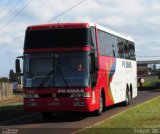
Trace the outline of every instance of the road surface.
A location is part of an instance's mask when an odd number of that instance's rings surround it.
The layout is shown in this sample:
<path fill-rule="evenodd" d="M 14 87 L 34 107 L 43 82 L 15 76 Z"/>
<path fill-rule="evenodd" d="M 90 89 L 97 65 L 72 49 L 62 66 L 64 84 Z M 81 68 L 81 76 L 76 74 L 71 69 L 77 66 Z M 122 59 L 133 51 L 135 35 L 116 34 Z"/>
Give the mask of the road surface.
<path fill-rule="evenodd" d="M 40 114 L 38 113 L 25 117 L 19 118 L 16 119 L 3 122 L 0 122 L 0 129 L 1 127 L 0 133 L 7 131 L 15 132 L 15 134 L 34 134 L 36 133 L 41 134 L 45 133 L 46 134 L 68 134 L 78 130 L 81 128 L 83 128 L 99 122 L 112 116 L 116 114 L 126 110 L 136 105 L 144 102 L 155 97 L 160 95 L 160 90 L 153 90 L 151 91 L 138 91 L 138 96 L 134 99 L 133 100 L 131 105 L 126 107 L 119 105 L 112 106 L 106 109 L 106 111 L 100 116 L 95 116 L 92 114 L 69 113 L 53 114 L 52 118 L 48 120 L 43 120 Z"/>

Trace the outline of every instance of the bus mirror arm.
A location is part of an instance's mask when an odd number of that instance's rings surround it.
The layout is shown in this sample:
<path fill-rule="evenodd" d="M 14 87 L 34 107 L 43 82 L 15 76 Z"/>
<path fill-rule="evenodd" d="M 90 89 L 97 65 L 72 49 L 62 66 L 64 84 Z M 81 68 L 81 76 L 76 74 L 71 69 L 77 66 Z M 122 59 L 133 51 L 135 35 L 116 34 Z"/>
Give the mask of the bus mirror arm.
<path fill-rule="evenodd" d="M 22 56 L 18 56 L 15 62 L 15 65 L 16 73 L 20 75 L 21 76 L 24 74 L 22 73 L 21 73 L 20 60 L 19 58 L 23 58 L 21 59 L 25 58 Z"/>
<path fill-rule="evenodd" d="M 20 59 L 24 59 L 24 56 L 18 56 L 17 59 L 22 58 Z"/>

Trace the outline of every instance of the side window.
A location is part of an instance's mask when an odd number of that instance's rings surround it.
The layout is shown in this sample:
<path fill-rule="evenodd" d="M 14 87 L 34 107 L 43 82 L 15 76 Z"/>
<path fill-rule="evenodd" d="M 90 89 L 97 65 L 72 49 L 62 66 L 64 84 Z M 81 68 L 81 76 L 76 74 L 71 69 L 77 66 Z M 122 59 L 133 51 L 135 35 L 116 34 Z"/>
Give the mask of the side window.
<path fill-rule="evenodd" d="M 114 37 L 110 34 L 106 33 L 106 42 L 107 48 L 106 55 L 109 56 L 114 57 L 115 55 L 114 49 L 112 48 L 114 48 L 113 39 L 112 37 Z"/>
<path fill-rule="evenodd" d="M 135 48 L 134 43 L 130 42 L 129 43 L 129 51 L 130 59 L 132 60 L 136 60 L 135 53 Z"/>
<path fill-rule="evenodd" d="M 120 58 L 124 58 L 124 41 L 120 38 L 118 38 L 118 46 L 117 44 L 118 52 L 118 57 Z"/>
<path fill-rule="evenodd" d="M 99 30 L 98 33 L 98 38 L 100 50 L 100 55 L 109 56 L 115 56 L 114 44 L 113 43 L 112 35 L 109 34 L 105 32 Z"/>
<path fill-rule="evenodd" d="M 113 57 L 118 57 L 118 50 L 117 46 L 118 42 L 118 38 L 116 36 L 112 36 L 112 45 Z"/>
<path fill-rule="evenodd" d="M 129 50 L 129 42 L 126 40 L 124 40 L 124 58 L 126 59 L 130 59 Z"/>
<path fill-rule="evenodd" d="M 100 55 L 108 56 L 113 57 L 121 58 L 124 59 L 128 59 L 135 60 L 135 52 L 134 43 L 131 42 L 127 40 L 121 38 L 99 30 L 98 33 L 98 39 L 100 51 Z"/>
<path fill-rule="evenodd" d="M 134 43 L 131 42 L 120 38 L 118 40 L 118 48 L 117 46 L 118 50 L 118 57 L 121 58 L 133 60 L 137 59 L 135 57 L 135 50 Z"/>
<path fill-rule="evenodd" d="M 105 40 L 107 40 L 105 36 L 105 33 L 99 30 L 98 33 L 98 38 L 100 51 L 100 55 L 106 55 L 107 51 L 107 41 Z"/>
<path fill-rule="evenodd" d="M 90 28 L 91 40 L 91 46 L 95 49 L 97 49 L 96 42 L 96 35 L 95 28 L 93 27 Z"/>

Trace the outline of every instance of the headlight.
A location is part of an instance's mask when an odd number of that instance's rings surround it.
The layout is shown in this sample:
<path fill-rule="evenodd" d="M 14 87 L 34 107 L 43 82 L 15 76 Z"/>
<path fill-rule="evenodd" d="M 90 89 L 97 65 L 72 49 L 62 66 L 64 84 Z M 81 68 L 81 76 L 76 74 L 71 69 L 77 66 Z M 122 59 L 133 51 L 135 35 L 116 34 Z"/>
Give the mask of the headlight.
<path fill-rule="evenodd" d="M 73 98 L 83 98 L 90 97 L 90 92 L 79 92 L 77 93 L 71 93 L 70 97 Z"/>
<path fill-rule="evenodd" d="M 24 93 L 24 98 L 39 98 L 39 95 L 37 94 L 30 93 L 26 93 L 25 95 Z"/>

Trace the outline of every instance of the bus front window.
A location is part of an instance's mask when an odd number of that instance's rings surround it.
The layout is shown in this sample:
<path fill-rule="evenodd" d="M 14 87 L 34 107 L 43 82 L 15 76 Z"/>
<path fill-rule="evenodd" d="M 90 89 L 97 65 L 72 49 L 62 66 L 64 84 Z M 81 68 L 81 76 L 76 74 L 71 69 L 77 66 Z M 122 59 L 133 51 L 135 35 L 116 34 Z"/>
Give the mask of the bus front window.
<path fill-rule="evenodd" d="M 25 56 L 24 63 L 24 69 L 25 73 L 24 78 L 24 86 L 27 87 L 65 87 L 88 86 L 89 84 L 89 72 L 88 57 L 89 57 L 87 52 L 79 52 L 75 53 L 75 52 L 70 53 L 66 53 L 62 52 L 64 53 L 60 53 L 40 54 L 29 54 Z"/>
<path fill-rule="evenodd" d="M 59 69 L 60 67 L 61 73 L 64 75 L 62 76 L 58 70 L 56 76 L 55 86 L 57 87 L 66 86 L 65 81 L 71 86 L 88 86 L 89 84 L 89 72 L 88 61 L 88 57 L 87 52 L 81 52 L 77 53 L 60 53 L 56 55 L 58 55 L 56 59 L 56 63 L 58 67 Z M 63 80 L 64 79 L 66 80 Z"/>

